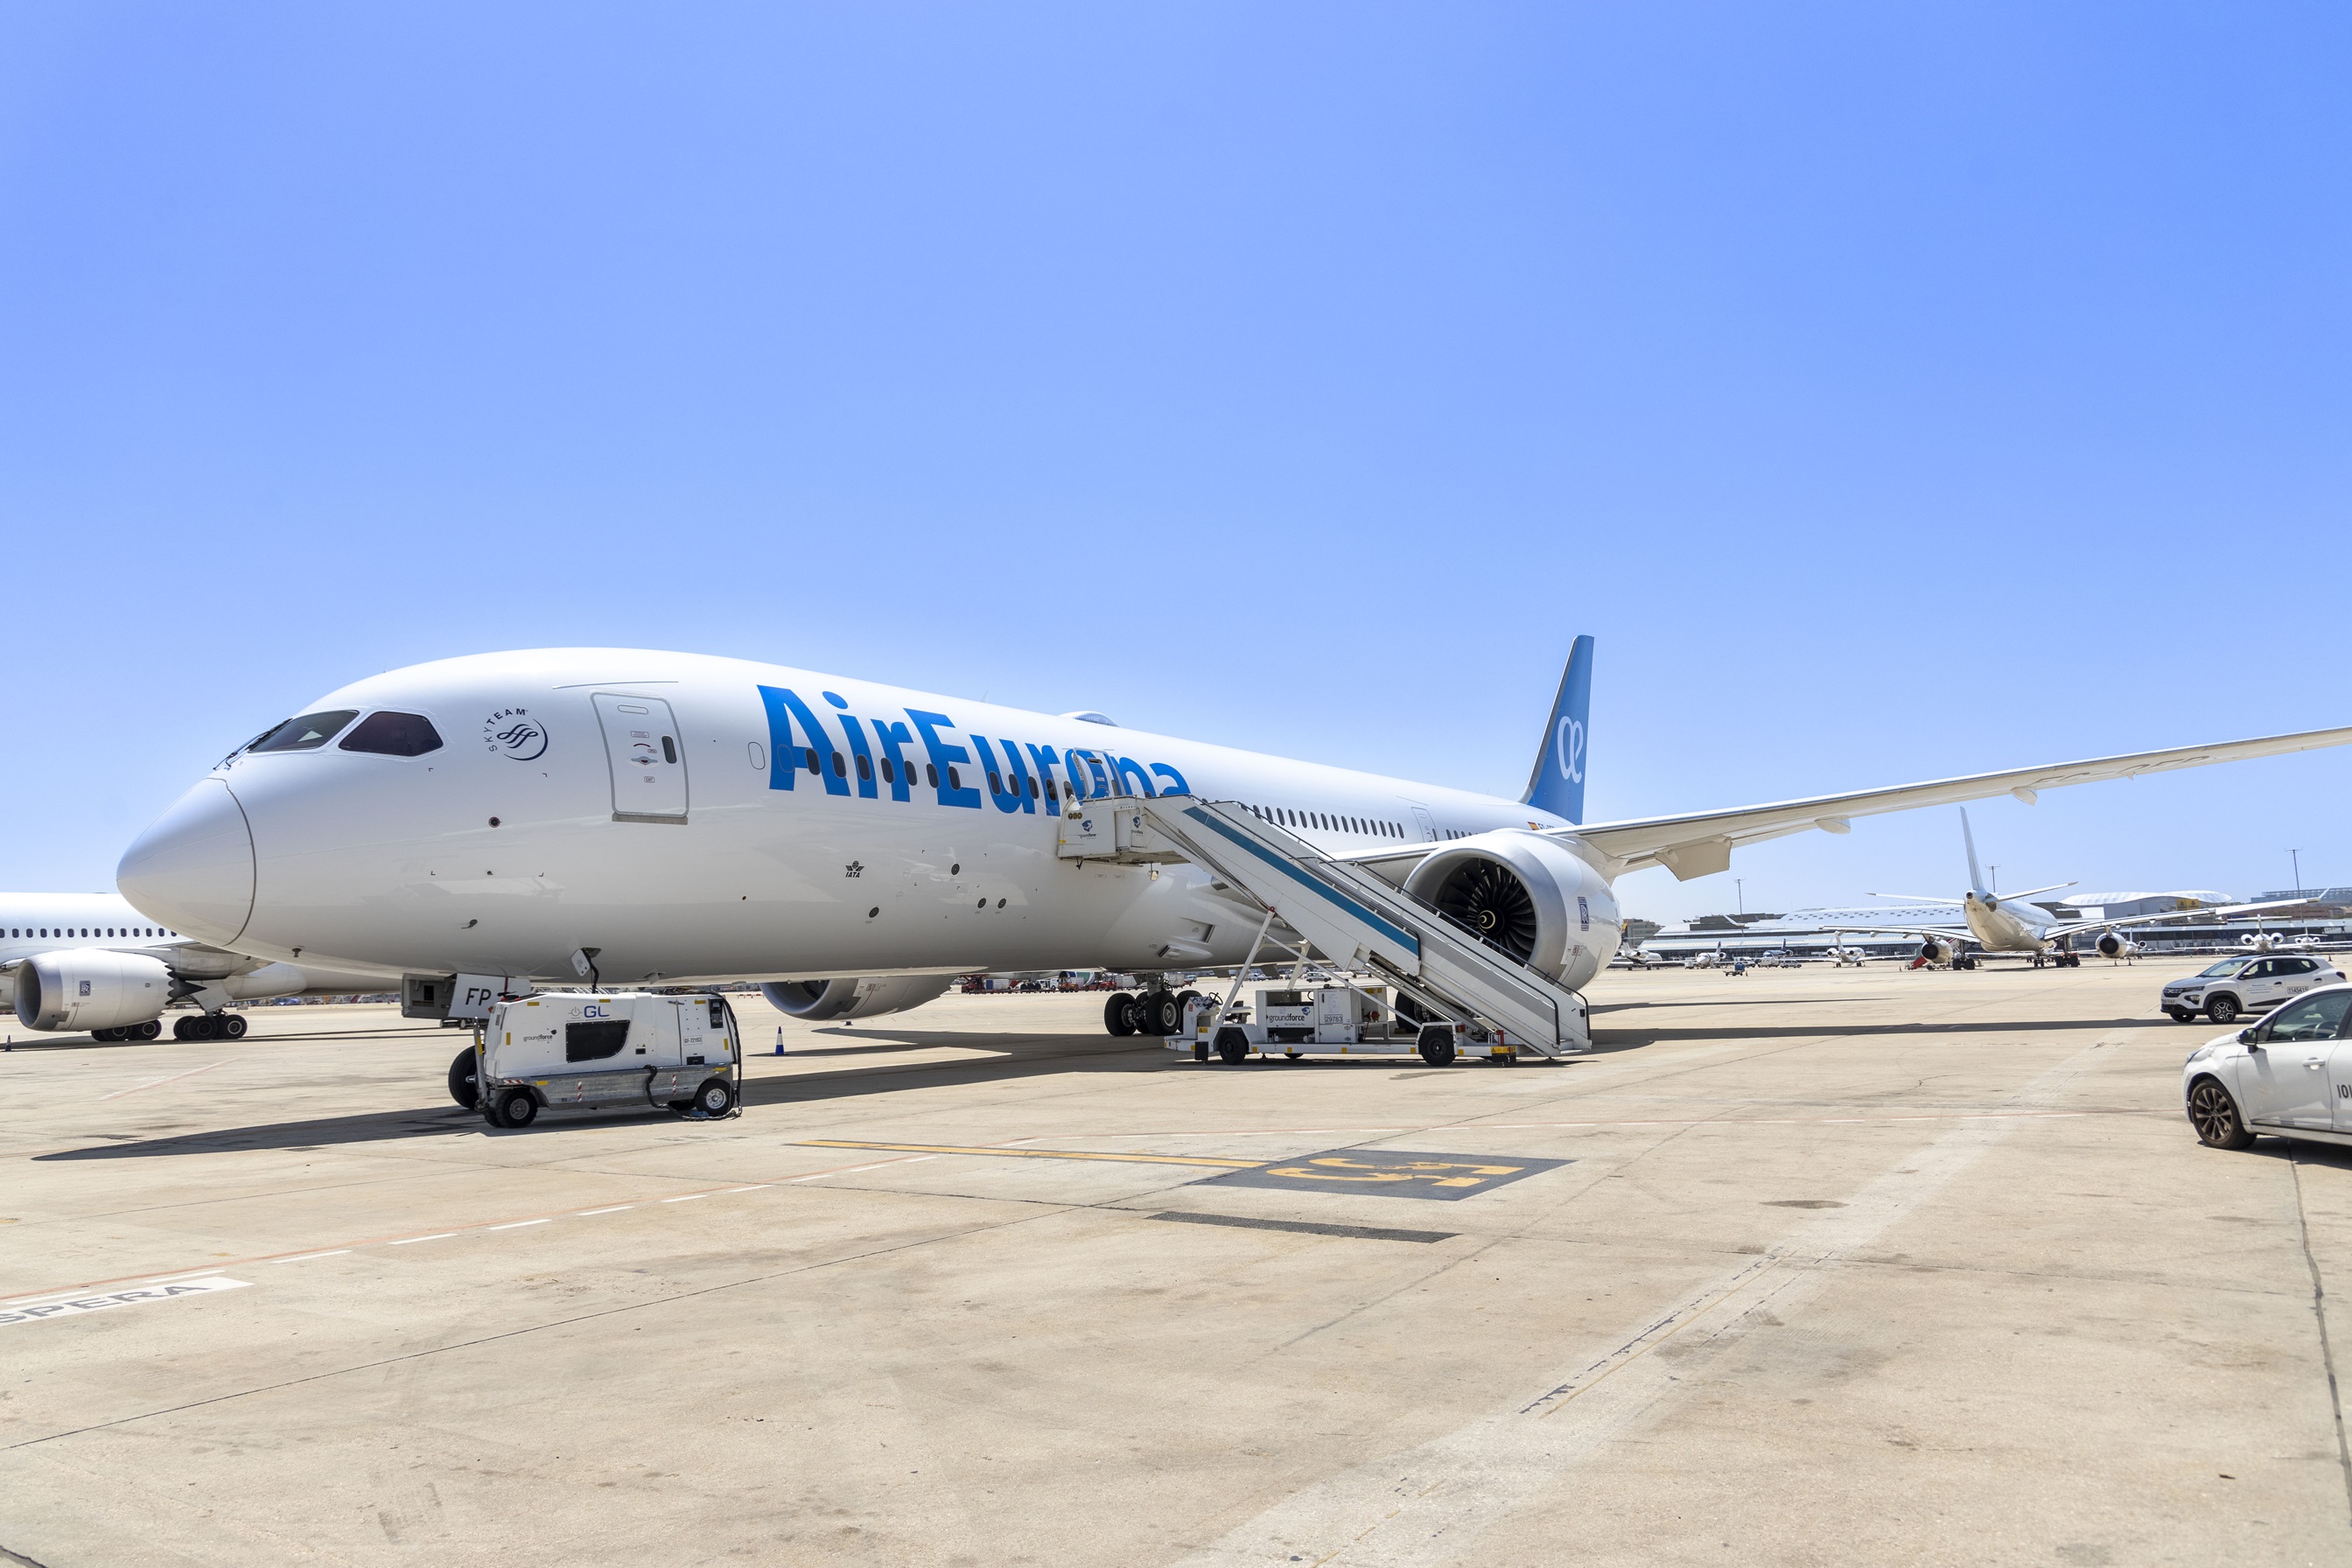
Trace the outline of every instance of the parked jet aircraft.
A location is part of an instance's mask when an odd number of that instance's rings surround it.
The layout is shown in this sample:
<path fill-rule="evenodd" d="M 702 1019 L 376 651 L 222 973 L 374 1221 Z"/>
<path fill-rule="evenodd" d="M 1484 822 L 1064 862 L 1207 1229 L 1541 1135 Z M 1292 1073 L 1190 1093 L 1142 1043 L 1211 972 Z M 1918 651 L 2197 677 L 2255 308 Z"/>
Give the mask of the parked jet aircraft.
<path fill-rule="evenodd" d="M 630 985 L 764 980 L 780 1006 L 804 1016 L 856 1017 L 917 1006 L 971 970 L 1091 968 L 1152 973 L 1244 963 L 1266 911 L 1192 863 L 1128 866 L 1057 856 L 1063 816 L 1121 791 L 1240 803 L 1319 854 L 1358 862 L 1561 987 L 1581 986 L 1618 947 L 1622 925 L 1611 884 L 1625 871 L 1662 864 L 1685 879 L 1726 868 L 1734 847 L 1814 827 L 1844 834 L 1856 816 L 2346 743 L 2352 727 L 2161 751 L 1717 811 L 1582 825 L 1591 641 L 1578 638 L 1521 798 L 1480 794 L 772 665 L 679 653 L 579 647 L 473 656 L 400 669 L 342 687 L 244 746 L 199 781 L 129 848 L 118 871 L 122 891 L 154 920 L 228 951 L 423 973 Z M 1172 999 L 1157 987 L 1108 1024 L 1172 1032 Z"/>
<path fill-rule="evenodd" d="M 199 1010 L 176 1021 L 176 1038 L 242 1037 L 246 1019 L 222 1011 L 228 1002 L 296 994 L 379 991 L 398 984 L 398 974 L 356 973 L 257 958 L 222 950 L 187 937 L 134 909 L 118 895 L 0 893 L 0 1007 L 13 1007 L 25 1026 L 45 1031 L 89 1029 L 98 1039 L 153 1039 L 161 1033 L 160 1014 L 167 1005 L 189 1001 Z"/>
<path fill-rule="evenodd" d="M 2074 885 L 2071 880 L 2000 896 L 1989 889 L 1979 864 L 1966 807 L 1959 809 L 1970 885 L 1960 901 L 1965 929 L 1941 925 L 1885 925 L 1852 928 L 1922 935 L 1921 959 L 1930 963 L 1971 963 L 1964 946 L 1971 939 L 1986 952 L 2029 953 L 2037 968 L 2049 959 L 2068 966 L 2079 966 L 2080 958 L 2070 944 L 2073 937 L 2097 932 L 2093 950 L 2110 960 L 2136 955 L 2139 947 L 2121 932 L 2126 928 L 2190 919 L 2210 919 L 2277 907 L 2277 902 L 2242 904 L 2172 911 L 2113 920 L 2065 920 L 2028 900 L 2034 895 Z M 1874 893 L 1870 896 L 1920 900 L 1914 895 Z"/>

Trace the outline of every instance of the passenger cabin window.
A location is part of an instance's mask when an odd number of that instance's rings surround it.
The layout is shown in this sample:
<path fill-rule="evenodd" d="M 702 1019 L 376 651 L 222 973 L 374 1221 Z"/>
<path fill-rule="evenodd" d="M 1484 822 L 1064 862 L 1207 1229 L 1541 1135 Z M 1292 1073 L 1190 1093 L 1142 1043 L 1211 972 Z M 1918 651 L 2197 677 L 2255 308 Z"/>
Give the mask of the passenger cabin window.
<path fill-rule="evenodd" d="M 369 715 L 340 742 L 340 748 L 349 752 L 405 757 L 415 756 L 440 750 L 443 742 L 431 722 L 421 715 L 381 710 Z"/>
<path fill-rule="evenodd" d="M 290 752 L 317 749 L 342 730 L 358 714 L 356 710 L 321 711 L 291 719 L 280 724 L 250 746 L 252 752 Z"/>
<path fill-rule="evenodd" d="M 571 1063 L 604 1059 L 617 1056 L 625 1045 L 629 1027 L 629 1020 L 618 1020 L 571 1023 L 566 1026 L 565 1059 Z"/>

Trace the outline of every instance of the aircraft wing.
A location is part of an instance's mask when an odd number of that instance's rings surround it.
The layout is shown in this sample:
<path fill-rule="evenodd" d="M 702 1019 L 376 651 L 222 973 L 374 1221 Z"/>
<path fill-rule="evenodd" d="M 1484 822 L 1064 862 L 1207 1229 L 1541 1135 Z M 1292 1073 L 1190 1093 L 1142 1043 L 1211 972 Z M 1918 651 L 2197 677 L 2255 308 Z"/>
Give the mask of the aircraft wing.
<path fill-rule="evenodd" d="M 1580 838 L 1616 862 L 1619 872 L 1661 864 L 1685 880 L 1727 869 L 1733 848 L 1816 827 L 1834 833 L 1849 832 L 1852 817 L 1985 798 L 2010 792 L 2029 802 L 2042 789 L 2352 743 L 2352 725 L 2211 744 L 2182 747 L 1782 802 L 1725 811 L 1627 820 L 1559 830 L 1559 836 Z"/>
<path fill-rule="evenodd" d="M 2050 934 L 2061 935 L 2095 930 L 2103 931 L 2125 927 L 2182 920 L 2223 918 L 2269 910 L 2304 905 L 2313 900 L 2297 899 L 2183 910 L 2112 920 L 2084 921 L 2053 928 Z"/>
<path fill-rule="evenodd" d="M 1898 924 L 1843 922 L 1822 922 L 1815 931 L 1841 935 L 1901 934 L 1948 938 L 1958 942 L 1975 942 L 1979 939 L 1964 925 Z"/>

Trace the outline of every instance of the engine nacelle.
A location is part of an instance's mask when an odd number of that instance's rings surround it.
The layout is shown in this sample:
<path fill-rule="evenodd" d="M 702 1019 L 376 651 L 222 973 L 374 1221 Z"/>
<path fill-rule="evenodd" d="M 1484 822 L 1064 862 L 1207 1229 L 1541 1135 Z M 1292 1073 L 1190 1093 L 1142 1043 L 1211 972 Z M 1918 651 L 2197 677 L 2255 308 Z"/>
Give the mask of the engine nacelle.
<path fill-rule="evenodd" d="M 761 993 L 771 1005 L 791 1016 L 808 1021 L 848 1020 L 908 1010 L 936 998 L 956 979 L 951 975 L 908 975 L 769 983 L 761 985 Z"/>
<path fill-rule="evenodd" d="M 1949 941 L 1930 935 L 1922 941 L 1918 953 L 1920 960 L 1930 964 L 1943 964 L 1950 963 L 1957 955 L 1957 946 Z"/>
<path fill-rule="evenodd" d="M 24 961 L 15 971 L 15 1009 L 19 1021 L 29 1028 L 44 1031 L 115 1028 L 156 1018 L 171 997 L 170 973 L 163 962 L 147 955 L 99 949 L 72 949 L 40 953 Z"/>
<path fill-rule="evenodd" d="M 1612 889 L 1601 875 L 1564 845 L 1533 832 L 1504 828 L 1454 841 L 1423 858 L 1405 879 L 1405 889 L 1518 961 L 1572 990 L 1590 981 L 1620 945 L 1623 923 Z"/>
<path fill-rule="evenodd" d="M 2099 954 L 2112 960 L 2131 957 L 2140 952 L 2137 944 L 2118 933 L 2110 931 L 2097 938 L 2095 946 Z"/>

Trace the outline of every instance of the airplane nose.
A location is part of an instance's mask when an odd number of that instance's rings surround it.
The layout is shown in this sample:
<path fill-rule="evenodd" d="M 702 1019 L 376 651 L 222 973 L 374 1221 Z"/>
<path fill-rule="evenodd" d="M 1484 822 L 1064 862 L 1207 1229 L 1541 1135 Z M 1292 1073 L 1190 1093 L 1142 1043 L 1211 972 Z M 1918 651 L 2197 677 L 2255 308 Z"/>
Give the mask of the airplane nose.
<path fill-rule="evenodd" d="M 133 842 L 118 865 L 117 888 L 135 908 L 183 933 L 226 945 L 243 932 L 252 912 L 255 884 L 255 849 L 244 810 L 224 781 L 208 777 L 186 793 Z"/>

